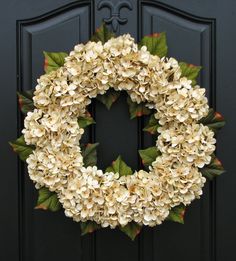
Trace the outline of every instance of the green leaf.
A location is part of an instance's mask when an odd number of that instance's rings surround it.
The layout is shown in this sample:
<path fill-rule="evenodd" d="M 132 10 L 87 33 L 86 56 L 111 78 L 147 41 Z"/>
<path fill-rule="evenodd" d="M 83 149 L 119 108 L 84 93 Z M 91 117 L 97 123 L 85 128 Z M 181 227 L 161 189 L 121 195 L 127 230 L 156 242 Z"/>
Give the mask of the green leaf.
<path fill-rule="evenodd" d="M 34 108 L 33 96 L 34 90 L 26 90 L 28 91 L 19 92 L 17 93 L 18 97 L 19 106 L 23 114 L 27 114 L 27 112 L 32 111 L 33 111 L 35 107 Z"/>
<path fill-rule="evenodd" d="M 96 149 L 99 144 L 100 143 L 95 143 L 93 144 L 89 143 L 85 145 L 81 145 L 83 160 L 85 167 L 90 166 L 95 166 L 97 163 L 97 153 Z"/>
<path fill-rule="evenodd" d="M 224 168 L 223 168 L 222 164 L 218 158 L 217 159 L 215 155 L 212 155 L 211 163 L 203 167 L 200 171 L 202 174 L 202 175 L 211 180 L 215 177 L 220 175 L 225 172 Z"/>
<path fill-rule="evenodd" d="M 134 240 L 136 236 L 140 233 L 142 227 L 136 223 L 135 222 L 131 222 L 129 223 L 125 226 L 124 227 L 120 227 L 120 230 L 123 232 L 133 240 Z"/>
<path fill-rule="evenodd" d="M 50 73 L 52 71 L 56 70 L 60 67 L 64 65 L 66 55 L 67 57 L 68 55 L 68 54 L 64 52 L 49 52 L 43 51 L 45 59 L 44 64 L 44 70 L 46 73 Z"/>
<path fill-rule="evenodd" d="M 97 99 L 98 100 L 106 106 L 108 110 L 109 110 L 114 102 L 119 98 L 120 94 L 121 93 L 114 90 L 110 90 L 108 91 L 103 95 L 99 95 L 96 97 Z"/>
<path fill-rule="evenodd" d="M 114 161 L 113 161 L 111 166 L 106 169 L 106 173 L 107 172 L 119 173 L 119 177 L 120 176 L 132 175 L 133 173 L 132 169 L 128 166 L 127 165 L 122 159 L 121 156 L 117 156 L 119 157 Z"/>
<path fill-rule="evenodd" d="M 157 131 L 158 127 L 160 127 L 160 125 L 158 121 L 154 116 L 154 115 L 153 113 L 150 117 L 148 124 L 147 124 L 143 130 L 149 132 L 151 134 L 155 134 L 159 133 Z"/>
<path fill-rule="evenodd" d="M 111 38 L 116 36 L 115 35 L 115 34 L 109 30 L 105 24 L 104 22 L 99 28 L 97 28 L 96 32 L 94 34 L 91 38 L 91 41 L 97 42 L 100 41 L 104 44 L 106 42 Z"/>
<path fill-rule="evenodd" d="M 60 210 L 61 206 L 60 202 L 59 201 L 56 193 L 54 192 L 49 191 L 49 189 L 45 187 L 38 189 L 38 191 L 39 193 L 36 207 L 34 208 L 37 209 L 49 210 L 53 212 Z"/>
<path fill-rule="evenodd" d="M 164 32 L 160 32 L 162 33 L 155 33 L 149 36 L 144 36 L 141 40 L 139 44 L 139 48 L 140 48 L 145 45 L 150 53 L 154 55 L 158 55 L 159 57 L 163 57 L 167 55 L 168 47 L 167 48 L 166 33 Z"/>
<path fill-rule="evenodd" d="M 151 112 L 151 110 L 146 107 L 144 103 L 142 103 L 138 104 L 134 102 L 129 98 L 131 97 L 127 97 L 127 102 L 129 106 L 130 119 L 132 119 L 136 117 L 140 117 L 144 115 L 149 115 Z"/>
<path fill-rule="evenodd" d="M 150 166 L 151 165 L 153 161 L 155 161 L 157 157 L 161 155 L 161 152 L 156 148 L 158 147 L 154 146 L 143 150 L 139 150 L 139 153 L 142 160 L 142 164 L 146 167 Z"/>
<path fill-rule="evenodd" d="M 181 69 L 182 73 L 181 75 L 182 77 L 186 77 L 187 79 L 192 80 L 192 85 L 196 85 L 196 80 L 198 76 L 201 69 L 201 66 L 196 66 L 192 64 L 188 64 L 184 62 L 180 62 L 179 65 Z"/>
<path fill-rule="evenodd" d="M 87 116 L 82 116 L 78 118 L 78 123 L 80 128 L 85 128 L 90 125 L 93 124 L 95 124 L 96 123 L 92 117 L 91 118 L 90 114 L 85 115 Z"/>
<path fill-rule="evenodd" d="M 89 233 L 91 233 L 100 228 L 100 224 L 99 226 L 96 222 L 92 221 L 88 221 L 86 222 L 82 222 L 80 223 L 81 231 L 81 235 L 85 235 Z"/>
<path fill-rule="evenodd" d="M 167 220 L 177 222 L 183 224 L 184 224 L 184 218 L 186 207 L 182 204 L 179 205 L 175 207 L 170 210 L 169 215 L 167 218 Z"/>
<path fill-rule="evenodd" d="M 212 119 L 214 118 L 215 112 L 213 108 L 210 108 L 207 116 L 204 117 L 198 122 L 203 124 L 206 125 L 211 122 Z"/>
<path fill-rule="evenodd" d="M 216 112 L 211 108 L 209 111 L 208 115 L 200 120 L 199 123 L 203 123 L 202 124 L 209 127 L 212 131 L 216 132 L 220 129 L 225 125 L 225 121 L 223 117 L 220 113 Z"/>
<path fill-rule="evenodd" d="M 35 148 L 35 147 L 31 145 L 27 145 L 25 142 L 24 137 L 23 135 L 14 141 L 10 142 L 9 143 L 13 149 L 19 156 L 22 161 L 25 161 L 28 157 L 33 151 Z"/>

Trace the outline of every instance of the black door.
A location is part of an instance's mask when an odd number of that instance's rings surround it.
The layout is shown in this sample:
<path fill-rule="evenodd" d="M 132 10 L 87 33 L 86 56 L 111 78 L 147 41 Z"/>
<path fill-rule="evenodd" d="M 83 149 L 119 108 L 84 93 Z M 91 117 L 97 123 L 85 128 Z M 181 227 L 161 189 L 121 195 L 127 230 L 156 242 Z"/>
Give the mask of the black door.
<path fill-rule="evenodd" d="M 234 163 L 236 140 L 234 136 L 236 132 L 235 102 L 236 92 L 235 84 L 236 80 L 236 53 L 235 48 L 236 2 L 232 0 L 225 1 L 167 0 L 158 1 L 152 0 L 90 0 L 80 1 L 60 0 L 20 1 L 9 0 L 1 2 L 0 28 L 1 64 L 1 118 L 1 151 L 0 156 L 1 174 L 0 261 L 59 261 L 63 260 L 100 261 L 169 261 L 173 260 L 190 261 L 231 261 L 236 260 L 235 248 L 236 244 L 236 213 L 235 194 L 236 180 Z M 152 33 L 166 31 L 170 56 L 194 64 L 204 66 L 199 78 L 201 85 L 207 89 L 210 104 L 223 114 L 228 123 L 218 137 L 218 154 L 227 170 L 227 174 L 220 177 L 215 181 L 206 183 L 202 199 L 194 202 L 188 209 L 184 225 L 166 222 L 162 225 L 153 229 L 145 228 L 134 242 L 117 230 L 104 229 L 81 238 L 79 225 L 64 216 L 63 212 L 53 213 L 38 210 L 34 210 L 36 194 L 33 184 L 29 179 L 26 170 L 9 147 L 8 142 L 18 136 L 22 127 L 22 120 L 17 108 L 16 91 L 34 88 L 37 79 L 43 72 L 43 51 L 70 51 L 76 43 L 87 41 L 95 28 L 99 26 L 104 18 L 111 18 L 110 28 L 118 34 L 129 33 L 138 40 L 144 35 Z M 100 103 L 94 103 L 94 107 L 97 125 L 90 138 L 101 143 L 98 151 L 99 167 L 107 166 L 120 153 L 129 165 L 138 168 L 138 158 L 137 149 L 149 146 L 152 141 L 143 134 L 140 120 L 129 120 L 126 102 L 122 97 L 108 112 Z"/>

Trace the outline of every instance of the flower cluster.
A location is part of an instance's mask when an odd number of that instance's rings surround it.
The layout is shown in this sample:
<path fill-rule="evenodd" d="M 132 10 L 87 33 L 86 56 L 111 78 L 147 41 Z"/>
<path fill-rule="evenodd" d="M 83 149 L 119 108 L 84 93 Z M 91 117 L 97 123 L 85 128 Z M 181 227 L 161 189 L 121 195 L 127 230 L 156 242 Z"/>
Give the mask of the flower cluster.
<path fill-rule="evenodd" d="M 198 86 L 191 86 L 192 82 L 186 78 L 181 76 L 181 70 L 177 61 L 172 58 L 161 58 L 151 54 L 144 45 L 140 50 L 129 34 L 110 39 L 104 45 L 100 42 L 91 42 L 77 45 L 65 60 L 65 64 L 57 70 L 40 77 L 34 95 L 35 110 L 28 113 L 25 119 L 23 134 L 27 144 L 35 145 L 37 147 L 27 160 L 30 178 L 35 182 L 37 187 L 46 186 L 52 191 L 56 191 L 65 210 L 65 214 L 77 221 L 92 220 L 105 227 L 109 226 L 113 228 L 119 225 L 124 226 L 132 221 L 142 224 L 152 226 L 159 224 L 167 217 L 171 208 L 182 203 L 186 205 L 202 194 L 202 188 L 205 181 L 198 169 L 209 163 L 215 147 L 214 133 L 208 128 L 197 122 L 209 112 L 204 90 Z M 134 102 L 145 102 L 147 106 L 156 109 L 155 118 L 160 122 L 161 126 L 158 130 L 160 134 L 157 140 L 157 147 L 162 153 L 151 165 L 149 172 L 141 170 L 136 172 L 132 175 L 119 177 L 119 173 L 105 172 L 94 167 L 84 167 L 79 142 L 84 131 L 78 124 L 77 118 L 85 114 L 87 106 L 93 98 L 100 94 L 105 94 L 111 85 L 117 91 L 125 90 Z"/>
<path fill-rule="evenodd" d="M 153 226 L 162 222 L 163 217 L 167 217 L 169 213 L 169 197 L 161 188 L 161 182 L 155 174 L 146 172 L 142 170 L 133 174 L 133 175 L 119 177 L 119 173 L 104 173 L 96 167 L 90 167 L 86 168 L 82 167 L 80 175 L 70 179 L 67 188 L 60 193 L 60 199 L 65 209 L 65 214 L 77 221 L 83 221 L 92 220 L 100 224 L 104 227 L 110 226 L 110 227 L 114 228 L 118 225 L 124 226 L 129 222 L 134 221 L 138 223 Z"/>

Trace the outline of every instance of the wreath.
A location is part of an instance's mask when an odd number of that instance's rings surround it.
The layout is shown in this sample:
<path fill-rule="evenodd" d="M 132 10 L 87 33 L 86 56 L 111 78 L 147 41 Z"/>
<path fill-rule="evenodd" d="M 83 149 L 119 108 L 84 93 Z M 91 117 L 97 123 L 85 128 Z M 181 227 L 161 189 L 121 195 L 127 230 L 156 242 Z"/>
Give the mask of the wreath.
<path fill-rule="evenodd" d="M 57 211 L 62 205 L 66 216 L 72 217 L 74 221 L 81 222 L 82 233 L 85 234 L 101 227 L 119 228 L 133 239 L 140 231 L 142 225 L 153 226 L 159 225 L 166 219 L 182 223 L 185 209 L 194 199 L 200 197 L 206 178 L 212 178 L 224 172 L 221 162 L 214 155 L 216 141 L 215 132 L 224 125 L 224 120 L 220 114 L 209 108 L 204 88 L 196 85 L 196 79 L 201 67 L 178 62 L 173 58 L 166 58 L 167 50 L 165 33 L 158 33 L 144 37 L 138 45 L 129 34 L 115 37 L 103 24 L 96 32 L 90 41 L 85 44 L 78 44 L 70 54 L 45 52 L 45 75 L 41 76 L 34 91 L 28 91 L 18 94 L 21 111 L 26 115 L 24 122 L 23 136 L 10 143 L 21 159 L 27 162 L 29 175 L 39 192 L 38 202 L 36 208 Z M 131 119 L 138 117 L 149 117 L 149 121 L 144 130 L 156 136 L 156 145 L 139 151 L 144 168 L 135 172 L 119 157 L 104 171 L 96 167 L 96 148 L 99 143 L 83 145 L 80 141 L 86 127 L 95 123 L 87 108 L 94 97 L 106 105 L 108 109 L 119 97 L 121 90 L 126 92 Z"/>

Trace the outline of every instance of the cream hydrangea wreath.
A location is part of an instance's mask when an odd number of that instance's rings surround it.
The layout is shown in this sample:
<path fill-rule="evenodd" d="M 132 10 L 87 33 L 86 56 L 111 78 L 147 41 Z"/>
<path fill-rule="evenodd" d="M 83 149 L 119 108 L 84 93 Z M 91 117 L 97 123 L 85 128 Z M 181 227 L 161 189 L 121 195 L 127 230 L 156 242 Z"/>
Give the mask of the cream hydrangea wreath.
<path fill-rule="evenodd" d="M 171 209 L 180 205 L 188 205 L 202 194 L 202 188 L 206 180 L 200 170 L 211 163 L 216 141 L 213 130 L 200 121 L 209 114 L 209 109 L 205 95 L 205 89 L 201 88 L 183 75 L 180 65 L 174 58 L 161 58 L 150 53 L 147 46 L 139 47 L 128 33 L 118 37 L 113 37 L 104 43 L 91 41 L 84 44 L 77 44 L 66 58 L 63 66 L 40 77 L 34 93 L 34 110 L 28 112 L 24 122 L 24 128 L 23 132 L 25 143 L 35 148 L 27 158 L 29 176 L 36 184 L 37 188 L 46 187 L 51 191 L 55 191 L 65 211 L 65 215 L 76 221 L 93 221 L 102 226 L 114 228 L 118 226 L 123 227 L 132 222 L 142 225 L 154 226 L 160 224 L 169 216 Z M 119 172 L 101 170 L 94 166 L 84 166 L 83 157 L 79 143 L 85 129 L 78 124 L 78 118 L 86 115 L 87 107 L 97 95 L 103 95 L 112 87 L 116 92 L 126 91 L 132 101 L 139 104 L 144 102 L 147 107 L 155 110 L 154 118 L 160 125 L 157 130 L 159 134 L 156 141 L 156 149 L 160 152 L 147 170 L 136 171 L 130 175 L 120 176 Z"/>

